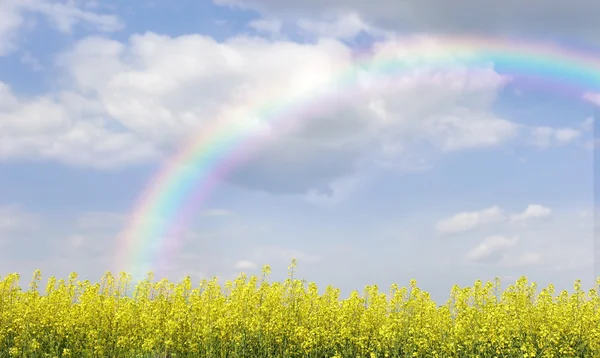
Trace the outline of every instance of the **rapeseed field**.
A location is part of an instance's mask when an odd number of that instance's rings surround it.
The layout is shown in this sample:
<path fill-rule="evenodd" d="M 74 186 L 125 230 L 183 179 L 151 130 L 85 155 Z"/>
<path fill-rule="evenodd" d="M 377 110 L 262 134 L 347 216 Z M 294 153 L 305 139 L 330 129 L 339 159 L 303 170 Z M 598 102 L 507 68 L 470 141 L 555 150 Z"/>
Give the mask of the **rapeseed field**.
<path fill-rule="evenodd" d="M 224 357 L 337 357 L 600 357 L 600 277 L 587 293 L 576 280 L 573 292 L 556 292 L 552 285 L 540 290 L 524 276 L 501 292 L 499 279 L 485 283 L 478 281 L 471 287 L 461 288 L 455 285 L 446 304 L 439 306 L 411 280 L 409 287 L 392 286 L 389 292 L 381 292 L 377 286 L 367 286 L 362 294 L 355 291 L 347 299 L 340 298 L 340 290 L 330 286 L 320 295 L 316 285 L 294 278 L 295 261 L 292 261 L 289 278 L 282 282 L 268 282 L 269 266 L 264 267 L 260 277 L 242 275 L 221 285 L 217 278 L 202 281 L 194 288 L 189 276 L 178 283 L 161 280 L 156 282 L 151 274 L 131 288 L 131 277 L 123 272 L 117 278 L 107 272 L 98 284 L 78 280 L 74 272 L 66 281 L 49 278 L 44 290 L 40 290 L 41 272 L 35 272 L 28 290 L 20 289 L 18 274 L 10 274 L 0 281 L 0 357 Z"/>

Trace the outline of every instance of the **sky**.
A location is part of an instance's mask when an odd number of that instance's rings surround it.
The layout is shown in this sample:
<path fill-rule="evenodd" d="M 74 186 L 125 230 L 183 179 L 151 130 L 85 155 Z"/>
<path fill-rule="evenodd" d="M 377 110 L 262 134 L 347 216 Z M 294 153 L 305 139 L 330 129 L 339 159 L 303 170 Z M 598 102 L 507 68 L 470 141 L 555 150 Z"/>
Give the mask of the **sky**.
<path fill-rule="evenodd" d="M 387 291 L 393 282 L 405 287 L 412 278 L 436 300 L 445 301 L 454 283 L 463 286 L 500 277 L 505 286 L 523 275 L 543 286 L 553 282 L 558 289 L 571 289 L 578 278 L 590 289 L 600 273 L 600 243 L 595 245 L 595 113 L 600 113 L 600 95 L 590 91 L 566 92 L 542 86 L 529 86 L 487 62 L 480 66 L 464 65 L 445 40 L 461 36 L 542 43 L 600 54 L 599 2 L 588 0 L 553 0 L 542 3 L 511 0 L 500 2 L 425 0 L 417 2 L 338 0 L 89 1 L 7 0 L 0 2 L 0 276 L 17 271 L 25 285 L 37 268 L 45 278 L 77 272 L 82 279 L 99 280 L 113 265 L 142 194 L 175 155 L 206 132 L 217 119 L 231 116 L 264 125 L 268 119 L 253 107 L 255 103 L 274 103 L 321 87 L 359 52 L 376 56 L 402 56 L 406 41 L 422 45 L 424 56 L 415 56 L 416 65 L 400 77 L 376 82 L 374 91 L 356 95 L 343 104 L 318 98 L 320 111 L 304 116 L 295 130 L 273 137 L 220 181 L 193 215 L 180 236 L 181 249 L 168 255 L 158 275 L 177 281 L 189 274 L 195 282 L 215 275 L 224 281 L 240 274 L 258 275 L 265 264 L 272 266 L 272 280 L 285 280 L 291 259 L 298 259 L 296 277 L 340 288 L 345 295 L 373 283 Z M 426 48 L 444 52 L 451 56 L 450 65 L 433 69 L 427 62 Z M 138 261 L 135 251 L 125 261 Z"/>

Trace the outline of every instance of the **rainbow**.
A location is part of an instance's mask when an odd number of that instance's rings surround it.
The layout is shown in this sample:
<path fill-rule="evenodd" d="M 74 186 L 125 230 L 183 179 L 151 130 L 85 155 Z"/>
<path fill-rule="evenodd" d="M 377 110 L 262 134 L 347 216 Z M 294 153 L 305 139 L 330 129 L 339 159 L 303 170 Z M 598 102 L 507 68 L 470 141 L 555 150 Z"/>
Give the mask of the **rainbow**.
<path fill-rule="evenodd" d="M 206 201 L 225 176 L 250 157 L 266 142 L 291 131 L 307 118 L 377 90 L 379 84 L 402 83 L 401 79 L 411 71 L 417 71 L 424 67 L 451 71 L 457 64 L 470 69 L 493 65 L 498 72 L 540 87 L 582 98 L 584 93 L 600 92 L 600 56 L 589 51 L 575 50 L 545 43 L 535 43 L 486 37 L 436 37 L 441 46 L 434 46 L 425 38 L 398 38 L 393 41 L 401 51 L 382 57 L 364 53 L 341 65 L 339 70 L 320 85 L 286 94 L 286 89 L 277 88 L 265 96 L 258 97 L 248 96 L 236 106 L 215 119 L 196 136 L 159 171 L 142 193 L 126 227 L 119 237 L 115 261 L 115 269 L 129 272 L 137 280 L 147 272 L 169 264 L 171 259 L 181 248 L 182 236 L 191 217 Z M 375 79 L 369 85 L 360 81 L 365 72 Z"/>

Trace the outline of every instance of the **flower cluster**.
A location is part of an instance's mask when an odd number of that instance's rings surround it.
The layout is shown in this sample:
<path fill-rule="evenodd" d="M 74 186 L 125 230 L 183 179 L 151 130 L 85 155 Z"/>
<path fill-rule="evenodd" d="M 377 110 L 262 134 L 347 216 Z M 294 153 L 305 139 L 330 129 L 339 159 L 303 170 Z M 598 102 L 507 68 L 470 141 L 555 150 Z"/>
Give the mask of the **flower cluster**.
<path fill-rule="evenodd" d="M 478 281 L 471 288 L 454 287 L 446 304 L 439 306 L 413 280 L 408 287 L 392 286 L 389 292 L 380 292 L 377 286 L 367 286 L 362 295 L 355 291 L 347 299 L 341 299 L 339 290 L 329 286 L 321 294 L 315 284 L 293 278 L 294 261 L 290 277 L 283 282 L 268 283 L 269 267 L 265 266 L 260 277 L 243 275 L 220 286 L 217 277 L 202 281 L 194 288 L 189 277 L 176 284 L 165 280 L 155 281 L 151 273 L 130 291 L 131 277 L 122 272 L 117 278 L 107 272 L 98 284 L 78 280 L 74 272 L 66 281 L 49 278 L 44 292 L 38 289 L 42 273 L 36 271 L 28 290 L 20 289 L 18 274 L 7 275 L 0 282 L 0 357 L 336 357 L 600 357 L 600 278 L 588 293 L 582 290 L 580 281 L 576 281 L 572 293 L 565 291 L 557 293 L 552 285 L 540 290 L 524 277 L 501 292 L 499 280 L 485 283 Z"/>

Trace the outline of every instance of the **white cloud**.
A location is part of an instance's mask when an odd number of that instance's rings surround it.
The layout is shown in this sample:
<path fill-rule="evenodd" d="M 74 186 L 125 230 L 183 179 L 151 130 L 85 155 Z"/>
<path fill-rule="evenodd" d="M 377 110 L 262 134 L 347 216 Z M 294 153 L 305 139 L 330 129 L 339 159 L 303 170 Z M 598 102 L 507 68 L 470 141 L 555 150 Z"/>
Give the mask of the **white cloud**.
<path fill-rule="evenodd" d="M 90 25 L 101 31 L 110 32 L 120 30 L 124 26 L 117 16 L 96 13 L 90 10 L 86 10 L 79 6 L 77 2 L 73 1 L 31 0 L 5 0 L 0 3 L 0 56 L 6 55 L 15 50 L 18 44 L 17 37 L 18 33 L 25 25 L 29 23 L 27 15 L 32 14 L 38 14 L 43 16 L 58 30 L 65 33 L 71 32 L 74 26 L 80 24 Z"/>
<path fill-rule="evenodd" d="M 493 206 L 491 207 L 480 211 L 472 212 L 464 212 L 456 214 L 449 218 L 439 221 L 436 225 L 436 230 L 441 234 L 449 234 L 463 232 L 471 230 L 483 225 L 500 222 L 506 219 L 506 215 L 502 209 L 497 206 Z"/>
<path fill-rule="evenodd" d="M 555 220 L 544 221 L 531 230 L 520 226 L 506 226 L 507 232 L 492 233 L 499 228 L 491 227 L 489 232 L 466 235 L 458 241 L 439 240 L 448 245 L 436 253 L 436 246 L 431 246 L 429 220 L 420 220 L 415 217 L 395 218 L 390 222 L 376 220 L 377 228 L 370 222 L 361 221 L 358 226 L 336 225 L 335 231 L 329 231 L 319 223 L 304 228 L 308 241 L 295 241 L 305 247 L 290 245 L 289 224 L 285 222 L 268 232 L 256 228 L 269 218 L 263 217 L 248 221 L 241 214 L 232 219 L 245 221 L 235 223 L 254 227 L 253 231 L 241 233 L 229 231 L 230 222 L 215 230 L 198 225 L 208 231 L 186 239 L 182 248 L 169 256 L 169 269 L 162 270 L 158 276 L 180 281 L 183 274 L 202 272 L 203 279 L 215 275 L 222 279 L 235 277 L 242 271 L 257 270 L 262 264 L 270 264 L 273 269 L 273 280 L 285 279 L 291 258 L 299 259 L 298 276 L 318 283 L 322 289 L 327 283 L 341 288 L 344 296 L 352 289 L 362 289 L 364 285 L 376 283 L 383 288 L 394 282 L 402 284 L 415 277 L 423 288 L 432 293 L 435 298 L 445 300 L 452 284 L 472 284 L 475 279 L 513 274 L 524 275 L 537 281 L 548 281 L 569 288 L 575 276 L 589 276 L 593 255 L 590 248 L 593 243 L 591 208 L 583 216 L 580 208 L 570 213 L 557 212 Z M 45 226 L 37 227 L 30 237 L 19 232 L 9 238 L 0 251 L 0 275 L 5 272 L 18 272 L 27 276 L 37 268 L 42 269 L 44 276 L 55 275 L 66 277 L 69 272 L 76 271 L 85 279 L 97 280 L 108 269 L 116 250 L 120 247 L 115 234 L 120 227 L 116 220 L 113 229 L 99 225 L 88 225 L 86 230 L 79 224 L 94 216 L 99 220 L 111 213 L 90 213 L 83 215 L 47 218 L 43 220 Z M 443 261 L 447 256 L 455 260 L 450 266 Z M 365 233 L 369 235 L 369 241 L 365 241 Z M 380 223 L 387 227 L 381 231 Z M 382 244 L 387 250 L 380 250 Z"/>
<path fill-rule="evenodd" d="M 37 216 L 24 210 L 19 205 L 0 205 L 0 235 L 23 230 L 29 230 L 35 227 L 38 220 Z"/>
<path fill-rule="evenodd" d="M 0 5 L 0 56 L 6 55 L 14 50 L 15 46 L 15 38 L 16 32 L 22 25 L 23 27 L 24 20 L 19 11 L 15 3 L 3 1 Z"/>
<path fill-rule="evenodd" d="M 305 18 L 299 19 L 297 25 L 302 29 L 310 33 L 325 37 L 330 37 L 346 39 L 352 38 L 362 31 L 367 31 L 371 29 L 367 24 L 363 22 L 358 14 L 354 13 L 349 13 L 342 16 L 338 17 L 331 21 L 314 20 Z"/>
<path fill-rule="evenodd" d="M 554 137 L 561 144 L 570 142 L 577 138 L 581 135 L 581 131 L 571 128 L 557 128 L 559 129 L 555 129 Z"/>
<path fill-rule="evenodd" d="M 459 113 L 454 116 L 442 116 L 434 119 L 428 123 L 428 129 L 430 132 L 432 140 L 437 142 L 442 149 L 448 151 L 453 151 L 471 148 L 487 147 L 496 146 L 514 137 L 517 133 L 519 126 L 503 119 L 498 118 L 491 114 L 474 116 L 473 113 Z"/>
<path fill-rule="evenodd" d="M 361 178 L 355 176 L 351 177 L 346 177 L 333 180 L 324 190 L 309 189 L 305 196 L 306 200 L 311 203 L 320 206 L 327 206 L 339 203 L 354 192 L 361 183 Z"/>
<path fill-rule="evenodd" d="M 235 269 L 246 270 L 253 270 L 257 268 L 258 266 L 254 263 L 250 261 L 247 260 L 237 261 L 234 267 Z"/>
<path fill-rule="evenodd" d="M 594 122 L 594 117 L 587 117 L 580 125 L 583 131 L 589 131 L 593 130 Z"/>
<path fill-rule="evenodd" d="M 44 68 L 39 59 L 35 57 L 29 52 L 25 52 L 21 57 L 20 59 L 21 63 L 22 63 L 30 67 L 32 71 L 38 72 L 43 70 Z"/>
<path fill-rule="evenodd" d="M 550 208 L 537 204 L 529 204 L 523 212 L 509 215 L 506 211 L 497 206 L 493 206 L 489 208 L 480 211 L 468 212 L 462 212 L 445 219 L 438 221 L 436 225 L 436 229 L 439 234 L 451 234 L 469 231 L 480 227 L 498 223 L 517 222 L 522 222 L 537 218 L 542 218 L 550 216 L 552 212 Z"/>
<path fill-rule="evenodd" d="M 59 31 L 67 33 L 72 31 L 73 27 L 78 24 L 83 23 L 89 24 L 104 32 L 113 32 L 122 29 L 124 25 L 119 18 L 113 15 L 100 14 L 85 10 L 78 6 L 76 2 L 70 1 L 65 1 L 29 0 L 27 1 L 18 2 L 25 10 L 42 14 L 48 18 L 55 26 Z"/>
<path fill-rule="evenodd" d="M 248 26 L 253 29 L 260 32 L 269 33 L 279 33 L 282 26 L 282 22 L 278 20 L 262 19 L 258 19 L 250 22 Z"/>
<path fill-rule="evenodd" d="M 520 222 L 532 219 L 541 218 L 547 217 L 551 215 L 552 211 L 550 208 L 537 204 L 530 204 L 525 210 L 524 212 L 517 214 L 511 215 L 511 221 L 516 222 Z"/>
<path fill-rule="evenodd" d="M 486 238 L 474 248 L 467 253 L 467 259 L 478 262 L 485 261 L 492 261 L 497 262 L 501 260 L 505 251 L 516 244 L 518 240 L 516 237 L 510 238 L 502 236 L 491 236 Z"/>
<path fill-rule="evenodd" d="M 284 1 L 276 0 L 214 0 L 216 4 L 254 9 L 262 13 L 292 21 L 302 18 L 318 19 L 324 22 L 336 17 L 344 17 L 350 11 L 357 14 L 364 21 L 384 29 L 407 33 L 474 33 L 478 35 L 495 34 L 512 34 L 537 38 L 546 38 L 555 35 L 582 38 L 589 41 L 594 41 L 598 31 L 595 14 L 599 13 L 600 7 L 597 2 L 588 0 L 554 1 L 545 3 L 544 11 L 540 11 L 537 3 L 525 3 L 514 0 L 485 3 L 475 0 L 458 0 L 450 2 L 442 0 L 428 0 L 409 2 L 400 2 L 393 0 L 382 0 L 375 2 L 368 2 L 361 0 L 321 0 L 317 1 L 295 0 Z"/>
<path fill-rule="evenodd" d="M 275 118 L 257 115 L 260 105 L 311 94 L 315 88 L 323 88 L 353 61 L 351 48 L 338 41 L 324 38 L 314 44 L 301 44 L 283 40 L 271 41 L 262 38 L 238 37 L 219 42 L 207 36 L 191 35 L 172 37 L 148 33 L 133 36 L 125 43 L 98 37 L 85 38 L 59 57 L 58 62 L 66 84 L 62 91 L 30 99 L 17 98 L 6 85 L 2 90 L 6 93 L 0 104 L 1 132 L 0 159 L 45 158 L 71 164 L 106 168 L 154 161 L 172 153 L 193 134 L 218 122 L 250 117 L 257 130 L 274 134 L 270 121 L 294 118 L 295 110 L 290 107 Z M 359 161 L 369 158 L 377 162 L 384 158 L 388 166 L 401 165 L 409 157 L 424 158 L 417 154 L 427 145 L 431 153 L 499 145 L 514 137 L 519 126 L 490 114 L 497 92 L 509 81 L 494 71 L 490 64 L 463 65 L 459 55 L 453 63 L 450 56 L 444 69 L 438 69 L 429 62 L 430 55 L 444 49 L 444 43 L 431 37 L 418 37 L 411 39 L 394 39 L 381 42 L 372 48 L 374 61 L 411 56 L 416 65 L 395 76 L 383 75 L 375 67 L 361 69 L 358 74 L 361 101 L 356 101 L 356 94 L 342 100 L 338 90 L 330 92 L 332 98 L 308 98 L 298 109 L 315 109 L 314 114 L 302 121 L 298 130 L 288 135 L 275 136 L 252 161 L 251 172 L 231 177 L 238 184 L 270 190 L 274 182 L 282 184 L 278 191 L 305 192 L 354 174 Z M 428 168 L 421 158 L 419 167 Z M 399 152 L 388 148 L 403 148 Z"/>
<path fill-rule="evenodd" d="M 121 166 L 132 162 L 139 163 L 160 158 L 160 153 L 149 143 L 143 143 L 135 133 L 127 132 L 116 132 L 109 129 L 101 113 L 82 97 L 76 94 L 67 92 L 56 95 L 50 95 L 24 100 L 16 97 L 7 84 L 0 82 L 0 91 L 3 95 L 0 101 L 0 160 L 38 158 L 58 160 L 69 164 L 100 167 L 108 167 Z"/>
<path fill-rule="evenodd" d="M 114 240 L 119 227 L 116 223 L 112 228 L 108 223 L 104 225 L 80 225 L 94 217 L 97 222 L 101 217 L 108 218 L 108 213 L 99 214 L 91 213 L 67 217 L 50 213 L 32 213 L 30 209 L 17 206 L 0 207 L 0 226 L 7 230 L 0 229 L 0 276 L 6 272 L 17 272 L 28 276 L 36 269 L 41 269 L 46 277 L 57 274 L 64 277 L 69 273 L 75 271 L 89 279 L 98 279 L 102 273 L 111 268 L 110 264 L 116 248 Z"/>
<path fill-rule="evenodd" d="M 518 216 L 521 220 L 526 220 L 550 215 L 550 210 L 540 205 L 532 204 L 524 212 L 509 216 L 506 225 L 483 227 L 479 231 L 461 235 L 461 241 L 439 241 L 438 245 L 439 259 L 444 260 L 452 264 L 472 269 L 473 262 L 493 264 L 496 269 L 515 270 L 523 274 L 529 270 L 538 270 L 543 268 L 546 273 L 548 270 L 564 272 L 585 272 L 585 276 L 593 265 L 594 256 L 593 252 L 594 242 L 593 219 L 591 209 L 577 209 L 559 210 L 552 212 L 553 220 L 538 221 L 535 225 L 507 225 L 513 223 L 513 218 Z M 479 241 L 482 234 L 487 239 Z"/>
<path fill-rule="evenodd" d="M 539 126 L 532 129 L 532 143 L 536 146 L 542 148 L 546 148 L 552 145 L 563 145 L 571 142 L 581 136 L 581 131 L 576 129 L 567 127 L 563 128 L 554 128 L 546 126 Z"/>
<path fill-rule="evenodd" d="M 70 244 L 73 248 L 78 248 L 82 247 L 85 243 L 86 239 L 84 236 L 77 234 L 70 236 L 68 240 Z"/>

